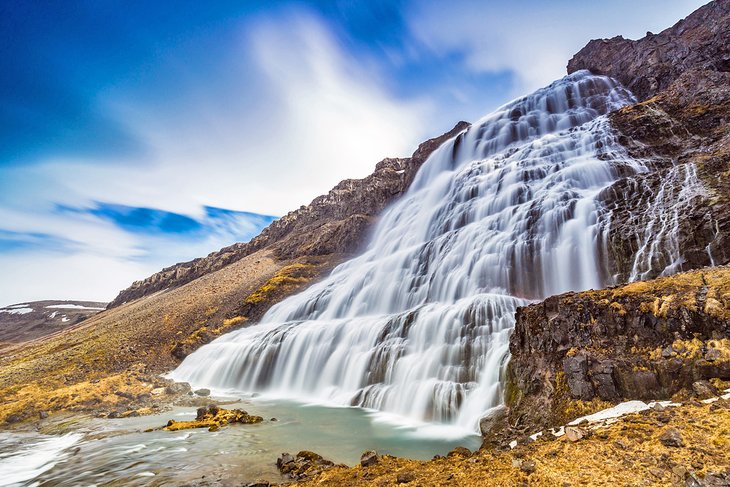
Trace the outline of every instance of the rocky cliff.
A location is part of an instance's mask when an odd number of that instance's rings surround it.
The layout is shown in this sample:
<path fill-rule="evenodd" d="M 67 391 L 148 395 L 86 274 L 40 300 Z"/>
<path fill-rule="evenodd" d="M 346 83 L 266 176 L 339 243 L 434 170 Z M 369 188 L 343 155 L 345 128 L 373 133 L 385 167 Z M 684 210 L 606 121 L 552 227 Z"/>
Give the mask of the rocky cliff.
<path fill-rule="evenodd" d="M 511 355 L 507 395 L 510 422 L 526 429 L 558 424 L 625 399 L 666 399 L 677 393 L 702 395 L 713 389 L 708 380 L 730 379 L 730 287 L 730 270 L 726 267 L 706 268 L 730 263 L 730 71 L 730 0 L 711 2 L 664 32 L 635 41 L 619 38 L 590 41 L 568 64 L 568 72 L 585 69 L 617 78 L 642 101 L 609 114 L 610 123 L 629 156 L 643 163 L 645 170 L 622 178 L 598 195 L 609 215 L 605 229 L 606 278 L 616 284 L 649 279 L 705 267 L 700 270 L 647 282 L 639 282 L 606 290 L 564 294 L 518 310 L 516 327 L 510 343 Z"/>
<path fill-rule="evenodd" d="M 730 1 L 722 0 L 709 3 L 672 27 L 637 41 L 616 38 L 590 41 L 568 64 L 568 72 L 584 69 L 616 77 L 643 101 L 609 114 L 611 125 L 630 156 L 644 163 L 645 171 L 622 179 L 599 195 L 609 213 L 605 244 L 609 265 L 606 272 L 615 284 L 637 279 L 646 279 L 709 265 L 718 265 L 730 262 L 730 102 Z"/>
<path fill-rule="evenodd" d="M 650 281 L 638 282 L 606 290 L 571 293 L 551 297 L 540 303 L 517 309 L 515 330 L 510 341 L 511 360 L 509 370 L 508 403 L 512 420 L 535 427 L 557 425 L 623 400 L 638 399 L 667 399 L 678 393 L 693 394 L 704 398 L 717 393 L 710 380 L 730 380 L 730 266 L 692 271 Z"/>
<path fill-rule="evenodd" d="M 730 17 L 730 0 L 715 0 L 702 7 L 686 18 L 658 34 L 648 33 L 643 39 L 631 40 L 619 36 L 609 39 L 592 40 L 568 62 L 568 74 L 585 68 L 597 74 L 604 74 L 619 80 L 641 100 L 645 100 L 670 86 L 681 74 L 689 69 L 700 69 L 726 72 L 730 71 L 730 31 L 727 27 Z"/>
<path fill-rule="evenodd" d="M 371 175 L 360 180 L 350 179 L 342 181 L 327 194 L 316 198 L 309 204 L 289 213 L 271 224 L 258 236 L 247 243 L 238 243 L 212 253 L 206 257 L 168 267 L 144 280 L 136 282 L 122 292 L 109 304 L 110 308 L 159 291 L 178 287 L 202 276 L 214 272 L 259 250 L 266 249 L 277 258 L 282 260 L 331 254 L 350 255 L 359 249 L 365 240 L 367 232 L 374 218 L 391 202 L 406 191 L 419 168 L 431 153 L 446 140 L 454 136 L 468 127 L 469 123 L 459 122 L 447 133 L 423 142 L 410 158 L 388 158 L 379 162 Z"/>

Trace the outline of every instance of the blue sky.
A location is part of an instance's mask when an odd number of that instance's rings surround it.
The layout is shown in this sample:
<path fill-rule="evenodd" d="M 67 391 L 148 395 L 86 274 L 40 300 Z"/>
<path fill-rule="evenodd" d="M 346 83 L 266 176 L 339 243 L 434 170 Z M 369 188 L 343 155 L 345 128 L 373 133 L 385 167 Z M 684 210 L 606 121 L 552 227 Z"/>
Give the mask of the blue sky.
<path fill-rule="evenodd" d="M 171 263 L 204 255 L 232 242 L 249 240 L 272 220 L 324 193 L 342 179 L 367 176 L 382 157 L 409 155 L 420 141 L 449 129 L 457 120 L 474 120 L 511 99 L 563 76 L 568 58 L 591 38 L 618 35 L 634 38 L 666 28 L 701 5 L 701 1 L 584 2 L 554 1 L 285 1 L 135 1 L 91 0 L 66 2 L 8 1 L 0 3 L 0 202 L 0 305 L 35 299 L 112 299 L 121 288 Z"/>

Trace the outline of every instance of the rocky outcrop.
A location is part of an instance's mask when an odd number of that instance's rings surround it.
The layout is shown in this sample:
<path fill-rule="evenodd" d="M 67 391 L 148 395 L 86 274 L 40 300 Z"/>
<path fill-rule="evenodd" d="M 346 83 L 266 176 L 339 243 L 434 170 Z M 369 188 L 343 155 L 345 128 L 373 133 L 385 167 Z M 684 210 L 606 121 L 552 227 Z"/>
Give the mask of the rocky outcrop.
<path fill-rule="evenodd" d="M 614 77 L 631 89 L 641 102 L 608 114 L 611 124 L 628 155 L 644 164 L 646 170 L 619 180 L 598 196 L 608 213 L 604 244 L 608 268 L 604 269 L 606 282 L 620 283 L 638 279 L 646 279 L 709 265 L 722 265 L 730 261 L 730 109 L 730 0 L 722 0 L 709 3 L 672 27 L 656 35 L 650 34 L 638 41 L 617 38 L 592 41 L 570 60 L 567 72 L 585 69 Z"/>
<path fill-rule="evenodd" d="M 507 399 L 511 424 L 522 423 L 536 428 L 557 425 L 620 401 L 634 399 L 667 399 L 678 393 L 696 394 L 710 384 L 697 381 L 730 380 L 730 266 L 686 272 L 669 277 L 604 290 L 565 294 L 551 297 L 542 302 L 517 309 L 515 330 L 510 339 L 511 357 Z"/>
<path fill-rule="evenodd" d="M 599 196 L 610 213 L 610 225 L 607 231 L 607 250 L 612 267 L 608 271 L 617 282 L 655 277 L 661 274 L 730 262 L 730 129 L 730 73 L 702 70 L 691 70 L 684 73 L 665 90 L 651 99 L 609 114 L 611 123 L 631 156 L 645 162 L 648 171 L 618 181 Z"/>
<path fill-rule="evenodd" d="M 210 406 L 198 408 L 195 421 L 181 421 L 169 420 L 167 424 L 162 429 L 168 431 L 177 431 L 185 429 L 206 428 L 210 431 L 217 431 L 222 427 L 235 423 L 246 424 L 253 424 L 260 423 L 264 420 L 261 416 L 251 415 L 243 410 L 237 409 L 229 410 L 221 408 L 216 405 L 208 405 Z"/>
<path fill-rule="evenodd" d="M 609 39 L 592 40 L 568 62 L 568 74 L 584 68 L 598 74 L 604 74 L 619 80 L 641 100 L 645 100 L 670 86 L 685 71 L 698 68 L 724 72 L 730 71 L 730 0 L 715 0 L 702 7 L 683 20 L 658 34 L 649 33 L 641 40 L 630 40 L 619 36 Z"/>
<path fill-rule="evenodd" d="M 326 459 L 314 452 L 304 450 L 299 452 L 295 456 L 288 453 L 282 453 L 278 458 L 276 462 L 277 467 L 281 474 L 287 478 L 294 480 L 306 480 L 331 468 L 335 465 L 332 461 Z"/>
<path fill-rule="evenodd" d="M 410 158 L 387 158 L 378 163 L 373 174 L 363 179 L 350 179 L 342 181 L 327 194 L 316 198 L 309 204 L 289 213 L 271 224 L 258 236 L 247 243 L 238 243 L 212 253 L 206 257 L 168 267 L 144 280 L 136 282 L 122 292 L 109 304 L 110 308 L 160 291 L 178 287 L 202 276 L 209 274 L 259 250 L 266 249 L 279 259 L 290 259 L 331 254 L 351 255 L 362 246 L 369 228 L 375 217 L 391 202 L 406 191 L 420 167 L 430 154 L 444 142 L 468 127 L 467 122 L 459 122 L 453 129 L 446 133 L 422 143 Z"/>

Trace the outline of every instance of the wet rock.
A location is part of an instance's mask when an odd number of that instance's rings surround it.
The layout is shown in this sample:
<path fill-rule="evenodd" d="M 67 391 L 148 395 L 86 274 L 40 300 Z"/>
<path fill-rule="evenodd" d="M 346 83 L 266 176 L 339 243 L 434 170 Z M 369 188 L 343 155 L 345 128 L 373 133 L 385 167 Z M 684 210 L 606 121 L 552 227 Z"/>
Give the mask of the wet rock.
<path fill-rule="evenodd" d="M 117 411 L 111 411 L 106 417 L 110 419 L 120 418 L 120 413 Z"/>
<path fill-rule="evenodd" d="M 711 385 L 709 381 L 705 380 L 697 381 L 692 384 L 692 389 L 694 393 L 697 397 L 701 399 L 705 399 L 717 396 L 718 392 L 716 388 Z"/>
<path fill-rule="evenodd" d="M 199 396 L 206 397 L 210 395 L 210 390 L 206 388 L 200 388 L 202 389 L 195 390 L 194 393 L 195 394 Z"/>
<path fill-rule="evenodd" d="M 291 454 L 287 453 L 282 453 L 277 460 L 276 464 L 279 469 L 281 469 L 284 465 L 288 465 L 290 463 L 294 462 L 294 458 Z"/>
<path fill-rule="evenodd" d="M 482 437 L 492 436 L 497 432 L 507 426 L 507 417 L 508 411 L 505 406 L 500 406 L 492 410 L 490 414 L 480 419 L 479 424 Z"/>
<path fill-rule="evenodd" d="M 207 428 L 211 431 L 216 431 L 221 427 L 232 423 L 251 424 L 259 423 L 263 421 L 263 417 L 248 414 L 246 411 L 238 409 L 229 410 L 221 408 L 215 405 L 209 405 L 211 406 L 198 408 L 195 421 L 181 421 L 169 420 L 167 424 L 163 429 L 169 431 L 176 431 L 184 429 L 199 428 Z"/>
<path fill-rule="evenodd" d="M 678 448 L 683 446 L 684 444 L 682 437 L 680 433 L 677 429 L 673 428 L 669 428 L 662 433 L 659 439 L 661 443 L 665 446 Z"/>
<path fill-rule="evenodd" d="M 39 413 L 39 417 L 40 419 L 44 419 L 48 418 L 49 415 L 47 411 L 40 411 Z"/>
<path fill-rule="evenodd" d="M 6 418 L 6 422 L 10 424 L 16 423 L 21 421 L 22 419 L 21 415 L 13 414 L 11 415 L 10 415 Z"/>
<path fill-rule="evenodd" d="M 174 382 L 165 387 L 165 392 L 170 395 L 187 394 L 192 391 L 190 384 L 186 382 Z"/>
<path fill-rule="evenodd" d="M 404 484 L 409 483 L 415 480 L 416 478 L 415 474 L 413 472 L 407 471 L 409 472 L 399 472 L 396 477 L 396 483 L 399 484 Z"/>
<path fill-rule="evenodd" d="M 577 399 L 586 400 L 590 400 L 595 396 L 594 388 L 587 378 L 588 366 L 587 357 L 583 354 L 570 357 L 566 357 L 563 362 L 563 367 L 570 391 L 572 397 Z"/>
<path fill-rule="evenodd" d="M 696 297 L 720 295 L 722 283 L 730 282 L 730 268 L 724 266 L 711 270 L 697 270 L 651 281 L 603 290 L 563 294 L 517 309 L 515 327 L 510 339 L 511 360 L 508 365 L 507 403 L 509 422 L 529 431 L 543 430 L 556 424 L 566 424 L 588 408 L 594 411 L 608 407 L 604 401 L 616 402 L 639 399 L 645 401 L 664 399 L 691 387 L 695 381 L 730 377 L 730 363 L 723 360 L 712 362 L 704 360 L 704 347 L 726 333 L 730 324 L 722 311 L 722 302 L 715 309 L 695 303 Z M 686 352 L 666 359 L 660 355 L 669 343 L 685 347 Z"/>
<path fill-rule="evenodd" d="M 299 480 L 305 479 L 333 466 L 334 463 L 325 459 L 319 454 L 309 451 L 300 451 L 294 456 L 288 453 L 283 453 L 277 460 L 277 467 L 282 474 L 292 479 Z"/>
<path fill-rule="evenodd" d="M 269 419 L 271 420 L 269 421 L 273 422 L 277 422 L 278 420 L 277 418 L 273 417 Z"/>
<path fill-rule="evenodd" d="M 378 454 L 374 451 L 370 450 L 363 453 L 361 456 L 360 462 L 361 466 L 366 467 L 373 465 L 378 462 Z"/>
<path fill-rule="evenodd" d="M 246 484 L 246 487 L 269 487 L 272 485 L 267 481 L 257 481 Z"/>

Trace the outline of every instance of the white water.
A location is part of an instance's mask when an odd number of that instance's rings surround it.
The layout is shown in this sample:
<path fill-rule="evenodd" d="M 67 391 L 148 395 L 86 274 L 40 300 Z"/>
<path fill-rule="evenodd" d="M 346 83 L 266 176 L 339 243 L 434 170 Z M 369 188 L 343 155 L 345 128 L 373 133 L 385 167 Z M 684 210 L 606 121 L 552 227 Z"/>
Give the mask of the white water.
<path fill-rule="evenodd" d="M 51 469 L 68 455 L 69 449 L 81 439 L 82 435 L 78 434 L 67 434 L 62 436 L 50 436 L 37 440 L 25 445 L 10 453 L 0 453 L 0 486 L 14 486 L 21 485 L 36 478 L 43 473 Z M 2 445 L 2 439 L 0 439 L 0 448 Z"/>
<path fill-rule="evenodd" d="M 638 236 L 639 248 L 635 255 L 629 280 L 634 281 L 669 275 L 681 271 L 684 263 L 679 244 L 680 222 L 682 213 L 691 205 L 693 199 L 706 196 L 706 191 L 697 176 L 697 169 L 693 162 L 672 167 L 664 176 L 656 195 L 648 200 L 645 208 L 640 208 L 640 217 L 645 231 Z M 714 264 L 709 244 L 707 250 L 712 266 Z M 651 187 L 637 189 L 651 193 Z"/>
<path fill-rule="evenodd" d="M 170 377 L 213 388 L 263 392 L 290 397 L 371 408 L 418 420 L 446 423 L 476 431 L 480 416 L 502 401 L 501 381 L 515 309 L 529 301 L 566 291 L 605 286 L 602 270 L 600 210 L 594 199 L 601 190 L 622 175 L 646 169 L 625 156 L 609 129 L 604 113 L 633 101 L 631 95 L 609 78 L 594 76 L 584 71 L 569 76 L 524 98 L 509 103 L 442 146 L 425 162 L 408 193 L 382 214 L 366 253 L 336 268 L 327 279 L 271 308 L 260 324 L 225 335 L 190 355 Z"/>

